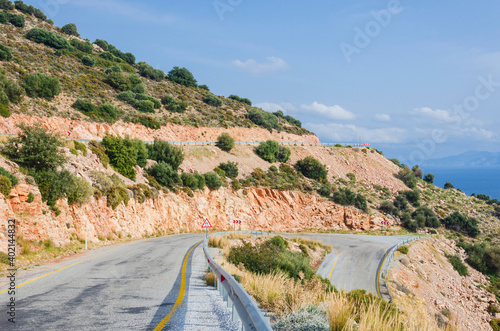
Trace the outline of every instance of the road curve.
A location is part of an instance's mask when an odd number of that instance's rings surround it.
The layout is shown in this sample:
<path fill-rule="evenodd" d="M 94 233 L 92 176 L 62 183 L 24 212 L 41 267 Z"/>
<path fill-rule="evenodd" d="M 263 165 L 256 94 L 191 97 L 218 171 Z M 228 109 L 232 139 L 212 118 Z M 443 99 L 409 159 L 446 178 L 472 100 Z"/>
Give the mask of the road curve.
<path fill-rule="evenodd" d="M 395 245 L 411 237 L 408 236 L 383 236 L 361 235 L 339 234 L 312 234 L 298 233 L 300 234 L 285 235 L 291 237 L 302 237 L 317 240 L 333 246 L 334 250 L 325 258 L 318 270 L 318 274 L 326 278 L 329 278 L 331 282 L 337 289 L 349 291 L 356 289 L 364 289 L 368 292 L 378 295 L 377 286 L 377 277 L 380 265 L 384 258 L 386 252 Z"/>
<path fill-rule="evenodd" d="M 204 234 L 182 234 L 123 244 L 94 251 L 82 258 L 83 262 L 74 264 L 77 260 L 71 260 L 51 267 L 46 273 L 68 265 L 72 266 L 24 285 L 16 289 L 16 325 L 8 322 L 3 308 L 0 323 L 0 330 L 33 330 L 34 328 L 42 330 L 152 330 L 169 314 L 177 299 L 181 282 L 181 271 L 187 252 L 204 238 Z M 17 285 L 41 275 L 32 274 L 27 277 L 19 277 L 16 281 Z M 0 294 L 1 307 L 9 301 L 8 291 Z M 187 263 L 186 274 L 190 275 L 191 263 Z M 0 292 L 5 290 L 7 286 L 2 286 Z"/>

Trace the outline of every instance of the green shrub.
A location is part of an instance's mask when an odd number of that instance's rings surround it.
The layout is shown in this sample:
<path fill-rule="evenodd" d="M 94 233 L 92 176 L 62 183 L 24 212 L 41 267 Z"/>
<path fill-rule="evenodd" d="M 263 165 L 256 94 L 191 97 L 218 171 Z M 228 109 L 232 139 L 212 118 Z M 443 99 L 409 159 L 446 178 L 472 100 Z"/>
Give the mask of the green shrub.
<path fill-rule="evenodd" d="M 351 182 L 356 182 L 356 177 L 354 173 L 347 173 L 346 176 Z"/>
<path fill-rule="evenodd" d="M 458 212 L 454 212 L 453 214 L 445 218 L 443 222 L 446 228 L 452 230 L 466 234 L 472 237 L 475 237 L 481 233 L 478 227 L 478 223 L 475 218 L 467 217 L 463 215 Z"/>
<path fill-rule="evenodd" d="M 261 158 L 271 163 L 275 162 L 277 161 L 277 157 L 279 153 L 279 145 L 276 141 L 270 140 L 269 140 L 265 142 L 261 142 L 258 147 L 257 145 L 256 151 L 257 155 Z"/>
<path fill-rule="evenodd" d="M 417 190 L 407 190 L 409 191 L 405 191 L 401 192 L 406 198 L 413 206 L 418 207 L 420 204 L 420 192 Z"/>
<path fill-rule="evenodd" d="M 0 175 L 2 175 L 8 177 L 11 182 L 13 188 L 14 187 L 18 184 L 18 179 L 12 174 L 2 167 L 0 167 Z"/>
<path fill-rule="evenodd" d="M 230 178 L 234 178 L 238 176 L 238 163 L 229 161 L 226 163 L 220 163 L 218 167 L 219 168 L 224 171 L 226 176 Z"/>
<path fill-rule="evenodd" d="M 197 87 L 197 81 L 189 70 L 185 68 L 180 68 L 176 66 L 168 73 L 168 79 L 173 82 L 189 87 Z"/>
<path fill-rule="evenodd" d="M 403 254 L 408 254 L 409 249 L 408 246 L 404 245 L 399 247 L 398 248 L 397 250 Z"/>
<path fill-rule="evenodd" d="M 9 17 L 9 21 L 13 26 L 24 28 L 25 26 L 25 18 L 21 15 L 10 14 Z"/>
<path fill-rule="evenodd" d="M 462 260 L 461 259 L 458 255 L 447 255 L 447 258 L 448 260 L 456 271 L 462 276 L 466 276 L 470 275 L 468 273 L 467 266 L 463 264 Z"/>
<path fill-rule="evenodd" d="M 181 178 L 183 185 L 183 186 L 188 187 L 193 190 L 196 190 L 198 187 L 198 179 L 194 174 L 186 173 L 182 173 Z"/>
<path fill-rule="evenodd" d="M 0 262 L 1 264 L 10 265 L 10 260 L 8 254 L 4 253 L 5 252 L 0 252 Z"/>
<path fill-rule="evenodd" d="M 152 101 L 148 100 L 139 100 L 137 103 L 137 110 L 144 113 L 154 113 L 154 104 Z"/>
<path fill-rule="evenodd" d="M 395 208 L 399 211 L 406 211 L 408 208 L 408 203 L 406 198 L 405 195 L 400 194 L 395 198 L 393 203 Z M 397 212 L 396 215 L 398 214 Z"/>
<path fill-rule="evenodd" d="M 12 102 L 17 104 L 21 102 L 25 93 L 24 89 L 16 84 L 13 80 L 7 79 L 4 72 L 0 72 L 0 91 L 4 93 L 3 99 L 5 100 L 2 102 L 8 106 L 8 101 Z M 4 99 L 6 95 L 7 99 Z"/>
<path fill-rule="evenodd" d="M 319 189 L 317 190 L 318 194 L 319 194 L 324 197 L 330 197 L 332 191 L 331 186 L 332 185 L 328 184 L 323 183 Z"/>
<path fill-rule="evenodd" d="M 241 98 L 239 96 L 235 95 L 231 95 L 227 98 L 238 101 L 241 101 Z"/>
<path fill-rule="evenodd" d="M 257 125 L 266 128 L 270 130 L 274 128 L 274 129 L 278 129 L 279 125 L 278 124 L 278 120 L 276 116 L 270 113 L 269 113 L 257 108 L 251 108 L 247 115 L 247 118 Z"/>
<path fill-rule="evenodd" d="M 94 58 L 87 56 L 83 56 L 81 59 L 82 64 L 87 65 L 85 66 L 93 67 L 95 65 L 96 61 Z"/>
<path fill-rule="evenodd" d="M 29 192 L 28 196 L 27 203 L 30 203 L 34 201 L 34 197 L 35 198 L 33 193 L 31 192 Z"/>
<path fill-rule="evenodd" d="M 113 105 L 109 104 L 105 104 L 98 107 L 94 105 L 89 101 L 82 100 L 78 98 L 72 106 L 72 107 L 80 111 L 86 115 L 93 118 L 97 119 L 101 119 L 109 123 L 113 123 L 117 120 L 118 116 L 118 111 Z"/>
<path fill-rule="evenodd" d="M 10 103 L 9 99 L 5 92 L 2 90 L 0 90 L 0 115 L 3 117 L 8 118 L 10 115 L 10 111 L 9 107 Z"/>
<path fill-rule="evenodd" d="M 49 169 L 54 169 L 66 162 L 65 158 L 59 154 L 58 150 L 63 144 L 60 139 L 43 128 L 39 126 L 31 126 L 19 125 L 21 131 L 18 136 L 9 139 L 2 151 L 13 161 L 26 168 L 38 170 Z"/>
<path fill-rule="evenodd" d="M 133 86 L 131 81 L 130 80 L 127 76 L 120 72 L 112 72 L 108 74 L 106 81 L 109 85 L 119 91 L 126 91 L 132 89 Z"/>
<path fill-rule="evenodd" d="M 207 104 L 214 107 L 219 107 L 222 105 L 222 101 L 218 98 L 212 94 L 208 94 L 204 99 L 203 101 Z"/>
<path fill-rule="evenodd" d="M 59 84 L 59 80 L 55 77 L 50 77 L 40 73 L 35 73 L 37 74 L 32 74 L 25 77 L 23 85 L 27 95 L 30 97 L 37 97 L 44 98 L 48 100 L 52 100 L 55 96 L 59 94 L 61 91 Z"/>
<path fill-rule="evenodd" d="M 149 168 L 147 171 L 149 175 L 153 176 L 160 185 L 165 186 L 169 188 L 172 188 L 178 185 L 182 184 L 177 172 L 170 164 L 160 161 Z"/>
<path fill-rule="evenodd" d="M 398 173 L 396 177 L 403 181 L 405 185 L 412 189 L 416 188 L 417 180 L 413 171 L 408 168 L 404 167 L 398 172 Z"/>
<path fill-rule="evenodd" d="M 95 44 L 102 48 L 104 52 L 107 52 L 108 50 L 109 43 L 108 45 L 107 41 L 99 39 L 97 39 L 94 41 L 94 45 Z M 110 52 L 109 54 L 111 54 Z"/>
<path fill-rule="evenodd" d="M 107 191 L 106 195 L 107 199 L 107 206 L 112 208 L 114 210 L 116 209 L 118 205 L 122 202 L 126 205 L 128 204 L 129 198 L 127 193 L 127 189 L 122 186 L 121 186 L 115 185 L 117 186 L 113 186 Z"/>
<path fill-rule="evenodd" d="M 447 181 L 444 185 L 444 189 L 454 189 L 454 187 L 452 183 L 448 181 L 448 183 Z"/>
<path fill-rule="evenodd" d="M 219 175 L 214 172 L 208 172 L 203 175 L 205 179 L 205 182 L 206 186 L 212 190 L 217 190 L 222 186 L 223 182 Z"/>
<path fill-rule="evenodd" d="M 235 142 L 233 138 L 229 135 L 229 133 L 224 132 L 218 136 L 216 146 L 222 150 L 226 152 L 229 152 L 233 147 L 234 149 Z"/>
<path fill-rule="evenodd" d="M 0 175 L 0 193 L 2 193 L 4 195 L 5 199 L 9 199 L 12 187 L 12 184 L 8 176 Z"/>
<path fill-rule="evenodd" d="M 132 119 L 133 124 L 134 123 L 138 123 L 143 125 L 148 128 L 155 129 L 157 130 L 161 128 L 161 123 L 153 118 L 149 116 L 137 116 Z"/>
<path fill-rule="evenodd" d="M 88 203 L 93 193 L 93 190 L 89 183 L 84 179 L 80 177 L 75 177 L 73 181 L 71 186 L 71 190 L 68 194 L 68 204 L 76 203 L 82 205 Z"/>
<path fill-rule="evenodd" d="M 79 37 L 80 36 L 78 32 L 77 33 L 77 28 L 76 24 L 72 23 L 67 23 L 69 24 L 64 25 L 61 29 L 62 32 L 66 34 L 75 36 Z"/>
<path fill-rule="evenodd" d="M 66 170 L 60 172 L 52 169 L 45 169 L 47 170 L 36 171 L 33 175 L 40 191 L 42 195 L 42 201 L 47 203 L 47 205 L 53 207 L 59 198 L 67 197 L 73 192 L 74 184 L 76 177 L 72 175 Z"/>
<path fill-rule="evenodd" d="M 0 44 L 0 61 L 9 61 L 12 59 L 12 55 L 9 47 L 5 46 Z"/>
<path fill-rule="evenodd" d="M 199 85 L 198 88 L 208 91 L 210 91 L 209 87 L 207 85 L 203 84 L 204 85 Z"/>
<path fill-rule="evenodd" d="M 435 176 L 431 173 L 427 173 L 424 177 L 423 180 L 428 183 L 431 184 L 435 181 L 434 180 Z"/>
<path fill-rule="evenodd" d="M 204 188 L 206 185 L 205 177 L 197 172 L 196 171 L 194 175 L 197 180 L 197 188 L 201 190 L 204 189 Z"/>
<path fill-rule="evenodd" d="M 65 49 L 70 48 L 70 44 L 68 43 L 67 39 L 59 35 L 49 31 L 42 29 L 37 28 L 33 28 L 27 33 L 26 38 L 32 40 L 37 43 L 42 43 L 50 47 L 57 49 Z"/>
<path fill-rule="evenodd" d="M 155 69 L 146 63 L 144 62 L 140 62 L 138 63 L 137 64 L 137 68 L 140 75 L 147 78 L 160 82 L 165 78 L 165 74 L 162 70 L 156 69 Z"/>
<path fill-rule="evenodd" d="M 159 140 L 155 140 L 153 144 L 147 145 L 149 158 L 158 162 L 163 162 L 168 164 L 176 171 L 182 163 L 184 159 L 184 155 L 181 148 L 172 145 L 165 141 Z"/>
<path fill-rule="evenodd" d="M 305 177 L 313 179 L 326 179 L 327 171 L 324 165 L 323 165 L 316 159 L 311 156 L 309 156 L 299 161 L 295 164 L 295 168 L 302 173 Z"/>
<path fill-rule="evenodd" d="M 80 51 L 88 54 L 92 54 L 93 52 L 93 48 L 92 44 L 88 41 L 80 41 L 76 39 L 72 39 L 70 42 L 71 45 L 75 48 Z"/>
<path fill-rule="evenodd" d="M 13 10 L 15 8 L 13 3 L 11 1 L 7 0 L 0 0 L 0 9 L 7 10 Z"/>
<path fill-rule="evenodd" d="M 104 146 L 107 156 L 109 157 L 110 163 L 116 170 L 118 172 L 124 176 L 133 180 L 135 180 L 136 172 L 135 168 L 134 168 L 137 163 L 137 156 L 138 154 L 133 142 L 133 141 L 128 138 L 123 139 L 119 137 L 107 134 L 102 141 L 102 145 Z"/>

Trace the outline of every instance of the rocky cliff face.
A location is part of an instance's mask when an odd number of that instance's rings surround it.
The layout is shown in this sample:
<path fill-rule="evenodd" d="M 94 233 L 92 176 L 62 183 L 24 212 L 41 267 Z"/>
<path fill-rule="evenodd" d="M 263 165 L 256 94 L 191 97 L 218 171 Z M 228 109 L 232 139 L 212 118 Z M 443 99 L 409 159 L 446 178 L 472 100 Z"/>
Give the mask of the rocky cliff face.
<path fill-rule="evenodd" d="M 42 203 L 40 194 L 36 186 L 22 183 L 13 188 L 9 200 L 0 194 L 0 251 L 6 251 L 6 229 L 8 219 L 16 219 L 18 226 L 18 234 L 29 240 L 36 241 L 50 239 L 57 245 L 68 244 L 71 238 L 75 239 L 88 237 L 93 242 L 106 237 L 129 236 L 137 238 L 150 234 L 186 231 L 200 231 L 204 219 L 208 218 L 212 225 L 219 230 L 232 229 L 232 219 L 242 220 L 242 229 L 281 231 L 288 231 L 308 229 L 331 229 L 374 230 L 379 228 L 381 218 L 364 214 L 354 209 L 346 208 L 315 196 L 295 192 L 279 191 L 263 188 L 249 188 L 246 195 L 243 190 L 236 191 L 225 188 L 214 191 L 195 192 L 192 198 L 184 194 L 163 193 L 156 199 L 148 199 L 142 204 L 131 199 L 126 207 L 123 203 L 114 210 L 106 206 L 106 198 L 96 199 L 92 198 L 90 203 L 80 207 L 76 205 L 68 205 L 63 201 L 59 201 L 57 205 L 62 212 L 58 217 Z M 35 194 L 35 200 L 31 203 L 27 202 L 29 191 Z"/>

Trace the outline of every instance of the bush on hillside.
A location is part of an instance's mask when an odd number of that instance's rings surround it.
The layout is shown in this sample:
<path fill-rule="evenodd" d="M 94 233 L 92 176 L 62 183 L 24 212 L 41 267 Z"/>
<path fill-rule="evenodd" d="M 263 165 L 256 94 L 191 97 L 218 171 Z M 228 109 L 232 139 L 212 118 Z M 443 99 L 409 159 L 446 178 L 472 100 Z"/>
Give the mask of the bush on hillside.
<path fill-rule="evenodd" d="M 459 255 L 447 255 L 447 258 L 450 263 L 453 267 L 459 274 L 461 276 L 468 276 L 469 274 L 467 268 L 468 267 L 464 264 L 463 263 Z"/>
<path fill-rule="evenodd" d="M 106 155 L 105 148 L 100 142 L 93 140 L 89 142 L 89 147 L 92 152 L 92 153 L 96 154 L 101 162 L 106 169 L 110 162 L 110 161 L 108 156 Z"/>
<path fill-rule="evenodd" d="M 162 70 L 158 69 L 154 69 L 153 67 L 149 65 L 145 62 L 141 62 L 137 63 L 137 68 L 140 75 L 147 78 L 160 82 L 165 78 L 165 74 Z"/>
<path fill-rule="evenodd" d="M 353 205 L 357 208 L 361 210 L 367 210 L 367 204 L 366 199 L 362 194 L 357 194 L 353 192 L 347 188 L 342 188 L 333 193 L 333 201 L 336 203 L 347 206 L 348 205 Z"/>
<path fill-rule="evenodd" d="M 413 171 L 408 168 L 404 167 L 398 172 L 399 173 L 395 176 L 399 179 L 402 180 L 405 185 L 412 189 L 416 188 L 417 180 L 417 179 Z"/>
<path fill-rule="evenodd" d="M 409 202 L 414 206 L 417 207 L 420 205 L 420 192 L 417 190 L 406 190 L 408 191 L 399 192 L 404 195 L 408 201 Z"/>
<path fill-rule="evenodd" d="M 14 9 L 14 5 L 11 1 L 7 0 L 0 0 L 0 9 L 5 10 L 12 10 Z"/>
<path fill-rule="evenodd" d="M 10 194 L 12 189 L 12 183 L 9 177 L 0 174 L 0 192 L 5 198 L 6 199 L 10 198 Z"/>
<path fill-rule="evenodd" d="M 229 152 L 235 146 L 235 142 L 233 138 L 229 135 L 229 133 L 224 132 L 218 136 L 216 146 L 222 150 L 226 152 Z"/>
<path fill-rule="evenodd" d="M 12 59 L 12 55 L 9 47 L 5 46 L 0 44 L 0 61 L 9 61 Z"/>
<path fill-rule="evenodd" d="M 267 161 L 272 163 L 276 162 L 280 162 L 284 163 L 288 160 L 291 154 L 291 150 L 288 148 L 283 146 L 279 146 L 277 142 L 272 140 L 268 140 L 268 141 L 260 143 L 256 150 L 257 155 L 263 159 Z"/>
<path fill-rule="evenodd" d="M 108 51 L 108 47 L 109 45 L 107 41 L 99 39 L 97 39 L 94 41 L 94 45 L 95 44 L 103 49 L 104 52 L 106 52 Z M 110 52 L 109 54 L 111 54 Z"/>
<path fill-rule="evenodd" d="M 75 36 L 79 37 L 80 36 L 77 30 L 77 28 L 76 24 L 72 23 L 67 23 L 69 24 L 65 24 L 61 29 L 62 32 L 66 34 Z"/>
<path fill-rule="evenodd" d="M 40 19 L 45 20 L 47 19 L 46 15 L 39 9 L 36 8 L 31 5 L 27 5 L 22 2 L 24 1 L 20 1 L 18 0 L 14 2 L 15 4 L 15 8 L 20 11 L 28 15 L 32 15 Z"/>
<path fill-rule="evenodd" d="M 444 185 L 444 189 L 454 189 L 454 187 L 452 183 L 448 181 L 448 183 L 447 181 Z"/>
<path fill-rule="evenodd" d="M 179 177 L 177 171 L 171 165 L 161 161 L 147 169 L 148 174 L 154 177 L 159 184 L 166 187 L 171 188 L 171 189 L 178 185 L 183 184 Z"/>
<path fill-rule="evenodd" d="M 185 68 L 180 68 L 176 66 L 168 73 L 168 79 L 173 82 L 189 87 L 197 87 L 197 81 L 189 70 Z"/>
<path fill-rule="evenodd" d="M 209 87 L 207 85 L 203 84 L 204 85 L 199 85 L 198 88 L 208 91 L 210 91 Z"/>
<path fill-rule="evenodd" d="M 32 40 L 37 43 L 42 43 L 50 47 L 57 49 L 66 49 L 70 47 L 70 45 L 67 40 L 67 39 L 59 35 L 49 31 L 42 29 L 37 28 L 33 28 L 27 33 L 26 38 Z"/>
<path fill-rule="evenodd" d="M 208 172 L 203 175 L 205 179 L 206 186 L 212 190 L 217 190 L 222 186 L 223 182 L 219 175 L 214 172 Z"/>
<path fill-rule="evenodd" d="M 59 154 L 58 148 L 63 146 L 61 139 L 42 127 L 38 126 L 30 126 L 20 125 L 21 132 L 15 137 L 9 139 L 2 151 L 11 160 L 26 168 L 38 171 L 46 169 L 55 169 L 66 162 L 66 158 Z"/>
<path fill-rule="evenodd" d="M 418 164 L 416 165 L 412 168 L 412 170 L 417 178 L 418 178 L 422 179 L 423 173 L 422 169 L 420 168 Z"/>
<path fill-rule="evenodd" d="M 157 130 L 161 128 L 161 123 L 155 119 L 149 116 L 134 116 L 136 117 L 132 118 L 131 122 L 141 124 L 148 128 L 155 129 Z"/>
<path fill-rule="evenodd" d="M 7 79 L 4 73 L 0 73 L 0 90 L 2 90 L 5 94 L 11 103 L 16 103 L 16 104 L 20 102 L 25 94 L 25 89 L 17 85 L 13 80 Z"/>
<path fill-rule="evenodd" d="M 481 233 L 478 227 L 478 221 L 474 218 L 465 216 L 456 211 L 452 214 L 444 219 L 443 222 L 446 228 L 452 230 L 466 234 L 471 237 L 475 237 Z"/>
<path fill-rule="evenodd" d="M 25 18 L 21 15 L 10 14 L 9 17 L 9 23 L 17 27 L 24 28 L 25 26 Z"/>
<path fill-rule="evenodd" d="M 91 118 L 104 120 L 109 123 L 115 123 L 118 117 L 118 110 L 113 105 L 109 104 L 105 104 L 98 107 L 94 105 L 89 101 L 86 101 L 81 99 L 77 99 L 73 104 L 72 107 L 80 111 Z"/>
<path fill-rule="evenodd" d="M 318 180 L 318 179 L 322 179 L 326 180 L 327 172 L 326 167 L 316 159 L 311 156 L 309 156 L 299 161 L 295 164 L 295 168 L 305 176 L 305 177 Z"/>
<path fill-rule="evenodd" d="M 18 179 L 12 174 L 2 167 L 0 167 L 0 175 L 2 175 L 8 177 L 12 185 L 12 187 L 15 187 L 18 183 Z"/>
<path fill-rule="evenodd" d="M 212 94 L 208 94 L 204 99 L 203 101 L 207 104 L 214 107 L 219 107 L 222 105 L 222 101 L 218 98 Z"/>
<path fill-rule="evenodd" d="M 230 178 L 234 178 L 238 176 L 238 163 L 229 161 L 226 163 L 220 163 L 218 167 L 220 169 L 224 171 L 226 176 Z"/>
<path fill-rule="evenodd" d="M 274 129 L 279 129 L 278 120 L 276 116 L 272 114 L 256 108 L 252 108 L 247 114 L 247 118 L 257 125 L 268 129 L 269 130 Z"/>
<path fill-rule="evenodd" d="M 427 173 L 424 177 L 423 180 L 428 183 L 431 184 L 433 184 L 435 176 L 431 173 Z"/>
<path fill-rule="evenodd" d="M 110 163 L 115 169 L 119 173 L 128 178 L 135 180 L 136 173 L 135 166 L 137 163 L 138 152 L 132 140 L 127 137 L 125 139 L 107 134 L 102 141 L 102 145 L 104 146 L 106 154 L 109 157 Z"/>
<path fill-rule="evenodd" d="M 27 95 L 32 98 L 37 97 L 43 98 L 47 100 L 51 100 L 61 92 L 59 81 L 56 77 L 50 77 L 40 73 L 35 74 L 27 75 L 24 80 L 23 86 L 25 90 Z"/>
<path fill-rule="evenodd" d="M 158 162 L 163 162 L 170 165 L 176 172 L 182 163 L 184 159 L 184 155 L 181 148 L 175 146 L 165 141 L 159 140 L 155 140 L 153 144 L 147 144 L 149 158 Z"/>
<path fill-rule="evenodd" d="M 106 79 L 106 83 L 107 83 L 114 88 L 119 91 L 126 91 L 132 89 L 133 87 L 132 83 L 128 77 L 124 74 L 120 72 L 113 72 L 109 73 Z"/>
<path fill-rule="evenodd" d="M 93 67 L 95 65 L 96 61 L 93 57 L 88 56 L 84 56 L 81 58 L 81 62 L 85 65 L 91 67 Z"/>

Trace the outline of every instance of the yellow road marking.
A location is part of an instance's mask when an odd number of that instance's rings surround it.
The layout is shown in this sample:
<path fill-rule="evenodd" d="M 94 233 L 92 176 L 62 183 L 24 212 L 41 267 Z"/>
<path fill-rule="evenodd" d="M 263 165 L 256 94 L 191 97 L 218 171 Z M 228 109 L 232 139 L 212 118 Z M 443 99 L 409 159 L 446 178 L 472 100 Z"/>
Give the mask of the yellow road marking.
<path fill-rule="evenodd" d="M 52 274 L 70 267 L 85 261 L 87 260 L 83 260 L 78 262 L 77 262 L 67 266 L 54 271 L 50 272 L 46 274 L 33 279 L 15 286 L 15 288 L 17 288 L 32 282 L 47 276 Z M 2 291 L 0 291 L 0 293 L 3 293 L 9 290 L 11 288 L 9 288 Z"/>
<path fill-rule="evenodd" d="M 334 262 L 333 267 L 332 265 L 331 271 L 329 275 L 329 278 L 327 279 L 331 280 L 331 275 L 332 277 L 333 270 L 337 262 L 337 260 L 339 256 L 339 255 L 338 251 L 334 248 L 335 251 L 337 255 Z"/>
<path fill-rule="evenodd" d="M 377 275 L 377 292 L 380 298 L 382 298 L 380 290 L 379 282 L 381 270 L 387 257 L 387 251 L 388 250 L 384 249 L 385 255 L 383 260 L 381 264 L 380 265 Z"/>
<path fill-rule="evenodd" d="M 187 253 L 183 263 L 182 269 L 181 284 L 178 297 L 177 298 L 171 310 L 154 329 L 154 331 L 162 330 L 174 314 L 182 302 L 185 294 L 186 280 L 186 268 L 188 259 L 191 253 L 202 241 L 200 241 L 192 248 Z"/>

